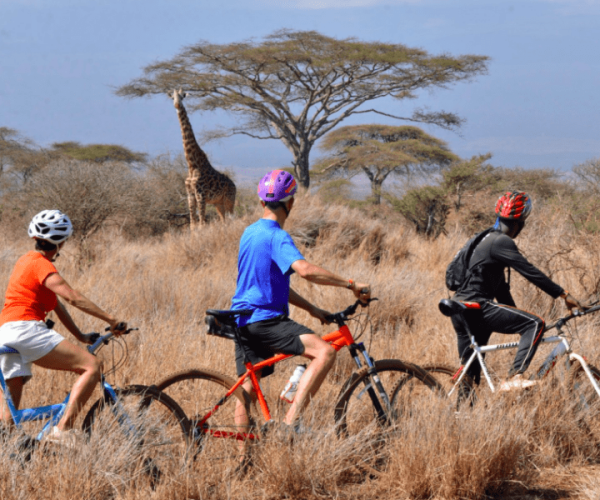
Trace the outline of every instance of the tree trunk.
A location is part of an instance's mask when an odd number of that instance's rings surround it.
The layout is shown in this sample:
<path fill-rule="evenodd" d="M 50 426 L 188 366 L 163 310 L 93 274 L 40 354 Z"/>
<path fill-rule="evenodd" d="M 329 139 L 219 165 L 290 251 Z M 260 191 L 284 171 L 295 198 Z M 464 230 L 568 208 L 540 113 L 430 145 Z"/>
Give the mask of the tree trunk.
<path fill-rule="evenodd" d="M 299 183 L 303 188 L 308 189 L 310 185 L 309 160 L 310 147 L 303 147 L 295 156 L 293 165 L 297 179 Z"/>
<path fill-rule="evenodd" d="M 371 181 L 371 187 L 372 193 L 371 197 L 375 206 L 381 204 L 381 194 L 383 179 L 377 178 L 379 177 L 374 177 Z"/>

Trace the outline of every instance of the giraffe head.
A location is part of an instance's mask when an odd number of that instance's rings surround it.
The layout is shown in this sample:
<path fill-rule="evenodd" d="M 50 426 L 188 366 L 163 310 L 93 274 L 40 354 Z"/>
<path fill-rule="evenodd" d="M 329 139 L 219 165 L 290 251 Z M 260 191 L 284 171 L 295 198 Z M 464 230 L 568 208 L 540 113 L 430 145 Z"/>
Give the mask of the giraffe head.
<path fill-rule="evenodd" d="M 175 109 L 180 109 L 180 106 L 187 94 L 181 89 L 177 90 L 174 90 L 172 94 L 168 94 L 173 100 Z"/>

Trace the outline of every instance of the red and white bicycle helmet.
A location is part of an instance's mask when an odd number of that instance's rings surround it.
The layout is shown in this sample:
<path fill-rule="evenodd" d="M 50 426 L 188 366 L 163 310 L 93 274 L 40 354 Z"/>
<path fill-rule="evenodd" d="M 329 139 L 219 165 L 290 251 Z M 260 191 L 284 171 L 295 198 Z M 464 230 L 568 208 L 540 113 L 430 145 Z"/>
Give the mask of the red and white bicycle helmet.
<path fill-rule="evenodd" d="M 62 243 L 72 235 L 73 227 L 69 217 L 59 210 L 44 210 L 34 216 L 29 225 L 28 231 L 29 237 L 44 240 L 56 244 Z"/>
<path fill-rule="evenodd" d="M 495 212 L 501 219 L 525 221 L 532 211 L 532 204 L 531 199 L 527 193 L 515 191 L 508 191 L 498 199 L 495 209 Z"/>

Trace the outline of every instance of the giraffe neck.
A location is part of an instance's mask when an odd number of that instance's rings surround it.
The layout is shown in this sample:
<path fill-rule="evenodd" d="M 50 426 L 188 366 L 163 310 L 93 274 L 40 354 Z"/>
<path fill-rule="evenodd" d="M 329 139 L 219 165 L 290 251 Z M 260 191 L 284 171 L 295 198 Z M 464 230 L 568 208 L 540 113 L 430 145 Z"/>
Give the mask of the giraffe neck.
<path fill-rule="evenodd" d="M 194 170 L 201 174 L 213 172 L 214 170 L 209 161 L 206 155 L 199 146 L 195 138 L 191 124 L 186 111 L 181 102 L 178 104 L 177 111 L 180 123 L 181 130 L 185 155 L 190 171 Z"/>

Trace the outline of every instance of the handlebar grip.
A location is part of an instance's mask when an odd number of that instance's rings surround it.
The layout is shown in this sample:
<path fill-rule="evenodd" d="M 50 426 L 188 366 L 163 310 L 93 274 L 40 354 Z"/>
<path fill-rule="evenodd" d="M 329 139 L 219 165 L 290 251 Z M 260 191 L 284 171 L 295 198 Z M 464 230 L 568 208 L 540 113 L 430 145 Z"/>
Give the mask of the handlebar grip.
<path fill-rule="evenodd" d="M 117 324 L 115 328 L 116 331 L 120 331 L 123 330 L 122 334 L 129 334 L 132 329 L 125 330 L 126 324 L 123 322 L 121 322 Z M 110 331 L 111 329 L 111 327 L 109 326 L 105 328 L 105 331 Z"/>

